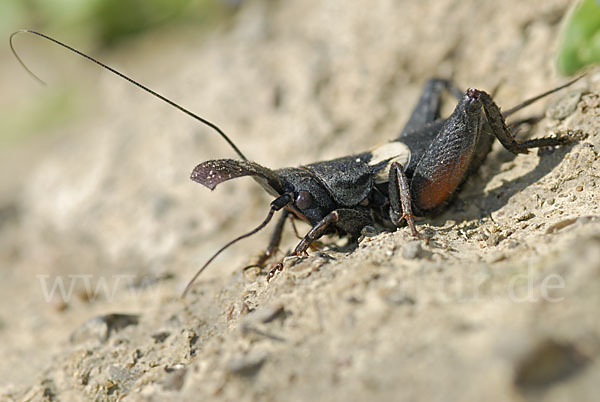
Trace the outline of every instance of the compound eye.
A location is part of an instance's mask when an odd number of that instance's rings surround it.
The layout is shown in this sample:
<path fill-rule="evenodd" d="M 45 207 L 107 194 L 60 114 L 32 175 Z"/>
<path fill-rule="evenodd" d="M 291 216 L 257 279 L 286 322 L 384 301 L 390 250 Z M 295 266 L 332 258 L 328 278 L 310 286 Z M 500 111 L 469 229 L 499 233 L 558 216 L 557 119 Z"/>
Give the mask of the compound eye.
<path fill-rule="evenodd" d="M 312 204 L 313 200 L 311 195 L 309 192 L 305 191 L 300 191 L 297 196 L 295 202 L 296 206 L 300 209 L 303 210 L 309 208 Z"/>

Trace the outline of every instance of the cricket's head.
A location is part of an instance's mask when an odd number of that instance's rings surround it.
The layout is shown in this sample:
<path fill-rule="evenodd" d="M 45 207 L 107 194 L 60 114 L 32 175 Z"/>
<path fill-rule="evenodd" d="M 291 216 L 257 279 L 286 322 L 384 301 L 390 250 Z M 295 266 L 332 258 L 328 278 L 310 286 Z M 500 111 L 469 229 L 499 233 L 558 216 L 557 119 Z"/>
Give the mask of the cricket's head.
<path fill-rule="evenodd" d="M 311 172 L 301 168 L 288 168 L 272 170 L 253 162 L 227 159 L 206 161 L 195 167 L 190 178 L 212 190 L 220 183 L 243 176 L 251 176 L 270 194 L 279 198 L 287 195 L 287 203 L 283 206 L 292 212 L 298 217 L 313 225 L 334 209 L 335 203 L 324 187 Z"/>
<path fill-rule="evenodd" d="M 221 159 L 204 162 L 195 167 L 191 175 L 191 179 L 213 190 L 218 184 L 238 177 L 251 176 L 269 193 L 277 198 L 271 202 L 269 213 L 262 223 L 252 230 L 232 240 L 222 247 L 201 267 L 190 281 L 183 292 L 182 297 L 187 293 L 196 279 L 220 253 L 235 243 L 256 233 L 267 225 L 276 211 L 285 208 L 299 217 L 313 224 L 323 218 L 327 213 L 326 209 L 333 201 L 324 188 L 310 172 L 300 168 L 291 168 L 272 170 L 253 162 L 242 160 Z"/>

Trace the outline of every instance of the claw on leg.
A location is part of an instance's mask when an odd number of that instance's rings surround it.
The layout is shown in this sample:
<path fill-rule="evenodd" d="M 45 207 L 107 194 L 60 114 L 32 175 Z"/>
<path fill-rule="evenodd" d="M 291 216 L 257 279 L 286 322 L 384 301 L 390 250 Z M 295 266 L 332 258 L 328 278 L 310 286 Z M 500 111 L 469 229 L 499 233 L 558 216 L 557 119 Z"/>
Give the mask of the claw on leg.
<path fill-rule="evenodd" d="M 280 262 L 276 264 L 275 264 L 274 268 L 272 268 L 269 272 L 266 277 L 267 282 L 271 282 L 270 281 L 277 273 L 282 271 L 283 269 L 283 264 L 284 263 Z"/>
<path fill-rule="evenodd" d="M 301 256 L 306 256 L 308 252 L 306 252 L 312 243 L 323 235 L 326 230 L 330 225 L 335 223 L 339 221 L 339 216 L 337 211 L 333 211 L 327 215 L 310 230 L 300 242 L 295 249 L 292 255 Z"/>
<path fill-rule="evenodd" d="M 412 210 L 412 202 L 410 196 L 410 190 L 408 182 L 403 166 L 399 163 L 393 162 L 390 170 L 389 189 L 389 193 L 391 208 L 391 220 L 398 228 L 404 219 L 406 221 L 411 231 L 412 235 L 418 238 L 425 239 L 426 237 L 417 231 Z"/>
<path fill-rule="evenodd" d="M 293 257 L 301 259 L 308 256 L 307 250 L 311 247 L 312 243 L 322 236 L 330 225 L 335 224 L 339 219 L 339 215 L 337 211 L 333 211 L 327 215 L 310 230 L 302 239 L 291 254 L 285 258 Z M 275 266 L 267 275 L 267 282 L 269 282 L 277 273 L 283 271 L 283 262 L 279 262 Z"/>

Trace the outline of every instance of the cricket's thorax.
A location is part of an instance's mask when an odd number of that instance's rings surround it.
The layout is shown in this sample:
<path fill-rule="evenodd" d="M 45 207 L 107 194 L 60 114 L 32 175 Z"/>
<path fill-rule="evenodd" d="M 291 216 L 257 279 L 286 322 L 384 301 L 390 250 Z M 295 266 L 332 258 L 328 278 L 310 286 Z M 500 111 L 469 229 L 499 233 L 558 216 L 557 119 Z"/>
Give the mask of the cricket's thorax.
<path fill-rule="evenodd" d="M 311 164 L 302 167 L 313 174 L 323 185 L 328 191 L 337 204 L 342 207 L 350 207 L 355 206 L 368 197 L 373 185 L 373 176 L 371 168 L 360 155 L 338 158 L 333 160 Z"/>
<path fill-rule="evenodd" d="M 410 163 L 411 157 L 411 152 L 409 148 L 405 143 L 398 141 L 393 141 L 377 147 L 370 150 L 371 157 L 367 164 L 375 171 L 374 180 L 376 184 L 386 183 L 389 179 L 389 173 L 391 164 L 396 162 L 405 167 Z"/>

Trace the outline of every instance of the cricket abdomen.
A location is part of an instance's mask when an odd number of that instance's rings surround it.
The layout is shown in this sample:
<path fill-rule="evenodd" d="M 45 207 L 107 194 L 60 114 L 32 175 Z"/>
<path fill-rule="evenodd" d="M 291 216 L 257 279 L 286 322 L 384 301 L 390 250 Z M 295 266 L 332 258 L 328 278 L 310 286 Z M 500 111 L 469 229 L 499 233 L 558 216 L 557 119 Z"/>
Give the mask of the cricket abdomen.
<path fill-rule="evenodd" d="M 448 202 L 459 186 L 463 181 L 468 170 L 472 155 L 470 152 L 465 152 L 455 159 L 445 161 L 435 168 L 427 177 L 420 174 L 414 176 L 412 182 L 412 201 L 417 210 L 424 212 L 435 210 Z"/>
<path fill-rule="evenodd" d="M 449 201 L 469 172 L 474 153 L 477 148 L 480 136 L 483 117 L 479 98 L 467 92 L 453 113 L 443 124 L 439 132 L 432 143 L 419 161 L 413 174 L 410 185 L 411 189 L 411 196 L 414 210 L 420 214 L 425 214 L 440 208 Z"/>

